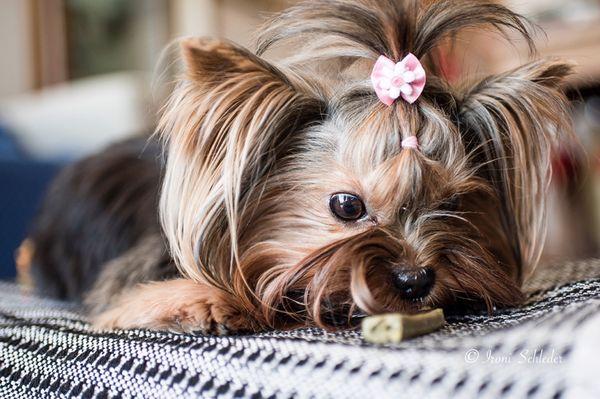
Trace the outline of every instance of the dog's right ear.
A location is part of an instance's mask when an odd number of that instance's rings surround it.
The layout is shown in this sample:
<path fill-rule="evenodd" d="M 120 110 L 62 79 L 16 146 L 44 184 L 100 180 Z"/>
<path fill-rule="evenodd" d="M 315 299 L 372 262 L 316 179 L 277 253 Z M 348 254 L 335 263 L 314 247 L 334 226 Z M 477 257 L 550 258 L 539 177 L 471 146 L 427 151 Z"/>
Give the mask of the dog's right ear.
<path fill-rule="evenodd" d="M 210 89 L 231 79 L 245 75 L 246 83 L 250 83 L 247 78 L 257 79 L 254 83 L 270 81 L 290 86 L 293 86 L 284 73 L 266 61 L 244 48 L 230 42 L 208 38 L 187 38 L 180 41 L 181 53 L 185 69 L 185 77 L 201 86 Z"/>
<path fill-rule="evenodd" d="M 182 58 L 185 69 L 160 121 L 159 130 L 169 151 L 160 207 L 163 226 L 176 262 L 187 277 L 225 287 L 237 265 L 239 243 L 244 227 L 248 225 L 248 209 L 259 202 L 268 177 L 280 169 L 281 163 L 298 153 L 304 143 L 303 129 L 323 118 L 324 103 L 317 89 L 307 80 L 290 71 L 284 71 L 243 48 L 227 41 L 194 38 L 181 41 Z"/>

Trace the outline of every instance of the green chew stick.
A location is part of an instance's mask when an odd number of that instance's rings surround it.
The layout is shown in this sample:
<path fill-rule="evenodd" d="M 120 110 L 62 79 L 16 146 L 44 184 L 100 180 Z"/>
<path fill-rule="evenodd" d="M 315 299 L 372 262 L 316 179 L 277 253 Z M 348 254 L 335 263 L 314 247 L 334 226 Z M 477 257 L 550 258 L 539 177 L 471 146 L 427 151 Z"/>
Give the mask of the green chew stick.
<path fill-rule="evenodd" d="M 436 309 L 422 313 L 410 315 L 397 313 L 393 313 L 367 317 L 362 322 L 362 329 L 365 340 L 371 343 L 381 344 L 388 343 L 398 343 L 404 340 L 432 332 L 442 327 L 445 323 L 444 315 L 442 309 Z"/>

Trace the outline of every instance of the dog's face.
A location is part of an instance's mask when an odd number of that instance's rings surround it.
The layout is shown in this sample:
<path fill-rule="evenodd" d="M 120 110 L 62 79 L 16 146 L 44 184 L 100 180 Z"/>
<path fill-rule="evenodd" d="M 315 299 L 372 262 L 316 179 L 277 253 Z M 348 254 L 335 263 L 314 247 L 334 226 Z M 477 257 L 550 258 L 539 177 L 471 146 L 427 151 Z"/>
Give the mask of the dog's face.
<path fill-rule="evenodd" d="M 259 46 L 261 52 L 278 40 L 299 35 L 310 43 L 301 61 L 278 67 L 231 43 L 190 39 L 182 44 L 186 72 L 160 124 L 170 150 L 161 204 L 163 225 L 176 261 L 187 277 L 212 283 L 231 293 L 231 299 L 252 312 L 265 325 L 278 327 L 299 324 L 326 326 L 347 325 L 352 314 L 361 312 L 414 311 L 427 307 L 482 302 L 489 308 L 519 303 L 521 277 L 539 256 L 539 231 L 543 230 L 543 195 L 548 176 L 549 154 L 554 137 L 569 127 L 568 112 L 558 84 L 570 67 L 557 61 L 537 61 L 502 76 L 491 77 L 462 92 L 449 87 L 436 72 L 436 60 L 431 51 L 437 40 L 465 26 L 497 22 L 522 31 L 524 21 L 504 8 L 484 2 L 423 5 L 365 1 L 318 1 L 291 9 L 267 26 Z M 367 79 L 370 66 L 382 51 L 396 60 L 409 51 L 422 59 L 429 76 L 422 96 L 414 105 L 399 101 L 389 107 L 379 102 Z M 402 148 L 402 139 L 416 134 L 420 148 Z M 370 30 L 355 21 L 370 20 Z M 336 67 L 319 69 L 321 63 Z"/>

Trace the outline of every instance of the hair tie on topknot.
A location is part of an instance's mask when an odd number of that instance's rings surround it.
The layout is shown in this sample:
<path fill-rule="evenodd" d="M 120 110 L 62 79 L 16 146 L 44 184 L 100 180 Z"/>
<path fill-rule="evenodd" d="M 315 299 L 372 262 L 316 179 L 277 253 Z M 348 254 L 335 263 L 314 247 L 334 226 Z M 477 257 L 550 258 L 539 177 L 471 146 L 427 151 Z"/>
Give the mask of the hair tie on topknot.
<path fill-rule="evenodd" d="M 381 101 L 386 105 L 390 106 L 400 97 L 411 104 L 415 102 L 421 94 L 425 85 L 426 79 L 425 71 L 417 57 L 410 52 L 404 59 L 396 63 L 382 54 L 375 64 L 371 76 L 371 80 L 376 93 Z"/>
<path fill-rule="evenodd" d="M 417 137 L 413 135 L 406 138 L 402 140 L 401 145 L 402 148 L 410 148 L 414 149 L 419 150 L 419 145 Z"/>

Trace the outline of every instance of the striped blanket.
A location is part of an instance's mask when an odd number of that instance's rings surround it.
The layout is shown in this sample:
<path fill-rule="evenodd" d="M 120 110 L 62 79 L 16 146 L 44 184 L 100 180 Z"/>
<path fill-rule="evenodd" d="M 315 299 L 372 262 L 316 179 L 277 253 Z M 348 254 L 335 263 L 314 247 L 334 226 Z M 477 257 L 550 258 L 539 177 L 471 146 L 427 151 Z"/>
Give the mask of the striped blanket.
<path fill-rule="evenodd" d="M 600 260 L 588 260 L 541 268 L 526 288 L 528 298 L 523 307 L 498 311 L 495 315 L 473 314 L 448 317 L 446 326 L 440 331 L 395 345 L 376 346 L 365 343 L 359 331 L 331 333 L 316 329 L 302 329 L 285 332 L 277 331 L 254 335 L 219 337 L 136 330 L 102 333 L 94 332 L 74 305 L 23 294 L 13 283 L 0 283 L 0 398 L 214 398 L 396 398 L 400 397 L 545 398 L 600 398 Z"/>

